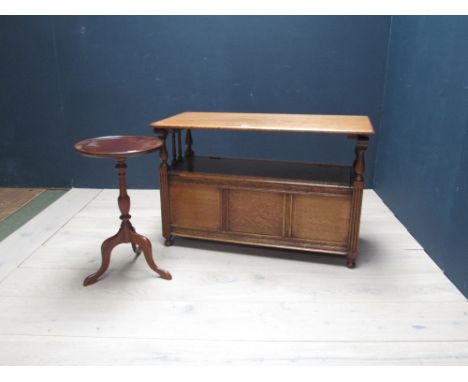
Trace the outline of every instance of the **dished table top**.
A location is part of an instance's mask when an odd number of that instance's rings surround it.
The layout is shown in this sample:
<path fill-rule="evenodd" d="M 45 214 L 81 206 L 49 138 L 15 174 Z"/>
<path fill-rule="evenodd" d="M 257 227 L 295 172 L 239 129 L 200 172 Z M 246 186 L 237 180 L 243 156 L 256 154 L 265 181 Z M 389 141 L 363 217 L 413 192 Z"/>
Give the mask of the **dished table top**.
<path fill-rule="evenodd" d="M 283 114 L 245 113 L 203 112 L 185 112 L 162 120 L 151 123 L 150 126 L 154 128 L 173 129 L 195 129 L 218 130 L 261 131 L 295 132 L 312 133 L 341 134 L 350 135 L 372 135 L 374 132 L 370 119 L 366 116 L 334 115 Z"/>
<path fill-rule="evenodd" d="M 158 150 L 163 145 L 163 141 L 154 137 L 142 136 L 105 136 L 87 139 L 86 139 L 76 143 L 74 147 L 76 151 L 85 156 L 91 157 L 110 158 L 124 158 L 142 155 L 148 153 Z"/>

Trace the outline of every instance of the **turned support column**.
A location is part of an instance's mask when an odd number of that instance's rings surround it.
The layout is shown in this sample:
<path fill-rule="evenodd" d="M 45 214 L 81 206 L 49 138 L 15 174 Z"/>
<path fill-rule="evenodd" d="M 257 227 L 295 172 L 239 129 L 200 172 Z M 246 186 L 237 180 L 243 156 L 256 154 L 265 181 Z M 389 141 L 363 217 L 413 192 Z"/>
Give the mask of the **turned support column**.
<path fill-rule="evenodd" d="M 363 183 L 364 181 L 365 161 L 364 154 L 368 146 L 369 137 L 364 136 L 358 136 L 356 145 L 355 150 L 355 159 L 353 164 L 354 178 L 354 182 L 359 182 Z"/>
<path fill-rule="evenodd" d="M 186 145 L 185 156 L 186 158 L 190 158 L 194 156 L 194 152 L 192 149 L 193 141 L 191 131 L 190 129 L 187 129 L 186 134 Z"/>
<path fill-rule="evenodd" d="M 176 138 L 176 133 L 173 129 L 173 131 L 171 131 L 172 143 L 172 161 L 171 163 L 173 166 L 176 165 L 177 161 L 177 155 Z"/>
<path fill-rule="evenodd" d="M 178 154 L 177 159 L 180 163 L 181 162 L 183 161 L 182 146 L 182 135 L 181 130 L 179 130 L 177 131 L 178 149 Z"/>
<path fill-rule="evenodd" d="M 164 142 L 159 151 L 160 153 L 160 168 L 159 172 L 160 184 L 161 216 L 162 222 L 162 233 L 165 240 L 165 245 L 169 246 L 173 244 L 173 239 L 171 235 L 170 228 L 170 212 L 169 189 L 169 185 L 168 172 L 169 168 L 168 163 L 168 153 L 166 145 L 166 139 L 168 134 L 167 130 L 154 129 L 158 137 Z"/>
<path fill-rule="evenodd" d="M 359 232 L 361 208 L 364 183 L 365 161 L 364 154 L 368 146 L 369 137 L 365 136 L 358 136 L 355 151 L 355 159 L 353 165 L 353 180 L 352 203 L 352 212 L 350 232 L 349 247 L 347 258 L 347 266 L 350 268 L 355 268 L 356 260 L 358 253 L 358 248 Z"/>
<path fill-rule="evenodd" d="M 130 221 L 131 215 L 129 214 L 130 208 L 130 199 L 127 193 L 126 172 L 127 166 L 124 159 L 118 159 L 117 163 L 114 167 L 117 169 L 119 182 L 119 188 L 118 205 L 121 215 L 120 214 L 121 224 L 121 229 L 128 228 L 133 231 L 134 229 Z M 128 230 L 124 230 L 124 238 L 123 238 L 126 242 L 130 242 L 130 238 Z M 136 248 L 133 249 L 136 250 Z"/>

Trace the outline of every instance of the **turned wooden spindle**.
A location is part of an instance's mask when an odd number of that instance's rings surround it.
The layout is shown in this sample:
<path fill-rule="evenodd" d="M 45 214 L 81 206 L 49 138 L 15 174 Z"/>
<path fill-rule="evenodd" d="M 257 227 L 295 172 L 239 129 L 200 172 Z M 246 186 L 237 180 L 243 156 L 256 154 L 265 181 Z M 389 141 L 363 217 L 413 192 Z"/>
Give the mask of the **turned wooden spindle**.
<path fill-rule="evenodd" d="M 121 213 L 120 218 L 122 221 L 122 226 L 126 225 L 129 221 L 131 217 L 129 213 L 130 209 L 130 199 L 127 193 L 126 174 L 126 170 L 127 166 L 124 159 L 119 159 L 114 167 L 117 169 L 119 182 L 119 187 L 118 206 Z"/>
<path fill-rule="evenodd" d="M 192 156 L 193 158 L 194 152 L 192 149 L 193 141 L 191 131 L 192 130 L 188 129 L 186 131 L 186 146 L 185 157 L 187 158 L 191 158 Z"/>
<path fill-rule="evenodd" d="M 369 137 L 359 136 L 357 142 L 355 149 L 355 159 L 353 164 L 354 176 L 354 181 L 363 182 L 364 180 L 365 163 L 364 154 L 368 146 Z"/>
<path fill-rule="evenodd" d="M 129 230 L 135 232 L 134 228 L 130 222 L 131 216 L 129 213 L 130 209 L 130 199 L 127 193 L 126 172 L 127 166 L 124 159 L 120 159 L 115 166 L 117 170 L 118 174 L 119 182 L 119 189 L 118 206 L 120 211 L 121 227 L 122 233 L 125 237 L 126 242 L 130 242 L 133 250 L 136 255 L 141 254 L 141 250 L 137 244 L 131 242 L 129 235 Z"/>
<path fill-rule="evenodd" d="M 161 207 L 162 231 L 166 246 L 171 246 L 173 243 L 173 239 L 170 233 L 170 212 L 168 184 L 169 184 L 168 175 L 168 154 L 166 146 L 166 139 L 168 134 L 169 133 L 165 130 L 154 129 L 159 138 L 163 143 L 160 149 L 160 161 L 161 161 L 159 174 L 160 180 L 160 193 Z"/>
<path fill-rule="evenodd" d="M 175 165 L 177 161 L 177 155 L 176 138 L 176 132 L 174 131 L 171 132 L 172 140 L 172 165 Z"/>
<path fill-rule="evenodd" d="M 177 159 L 180 163 L 181 162 L 183 161 L 182 148 L 182 135 L 181 130 L 179 130 L 177 131 L 178 145 L 178 155 Z"/>

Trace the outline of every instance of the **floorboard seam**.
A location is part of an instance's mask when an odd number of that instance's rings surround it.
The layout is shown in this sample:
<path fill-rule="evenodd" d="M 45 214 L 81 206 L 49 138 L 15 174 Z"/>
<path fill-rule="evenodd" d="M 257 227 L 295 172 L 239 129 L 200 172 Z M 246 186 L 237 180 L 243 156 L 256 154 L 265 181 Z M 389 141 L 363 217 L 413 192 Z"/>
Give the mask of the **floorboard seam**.
<path fill-rule="evenodd" d="M 49 240 L 53 238 L 58 231 L 59 231 L 67 224 L 77 215 L 93 201 L 101 194 L 103 190 L 102 189 L 78 211 L 59 227 L 44 241 L 25 258 L 19 263 L 15 269 L 22 267 L 22 264 L 32 256 L 34 255 L 34 253 L 47 243 Z M 1 285 L 1 280 L 0 283 Z"/>
<path fill-rule="evenodd" d="M 358 340 L 278 340 L 238 339 L 214 339 L 192 338 L 181 338 L 141 337 L 109 336 L 82 336 L 64 335 L 42 334 L 12 333 L 0 333 L 0 337 L 5 336 L 32 337 L 62 338 L 73 339 L 83 339 L 100 340 L 104 339 L 109 340 L 121 340 L 156 341 L 177 341 L 181 342 L 185 341 L 196 342 L 233 342 L 248 343 L 252 342 L 263 343 L 323 343 L 340 343 L 347 344 L 352 343 L 361 344 L 384 343 L 456 343 L 468 343 L 468 340 L 438 339 L 430 340 Z"/>

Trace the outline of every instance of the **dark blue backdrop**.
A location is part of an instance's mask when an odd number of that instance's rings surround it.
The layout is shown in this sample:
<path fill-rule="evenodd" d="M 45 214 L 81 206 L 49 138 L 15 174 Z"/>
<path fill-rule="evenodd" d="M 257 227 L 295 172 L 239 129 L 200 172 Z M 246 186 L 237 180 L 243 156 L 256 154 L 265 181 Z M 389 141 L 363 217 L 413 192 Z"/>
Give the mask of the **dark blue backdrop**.
<path fill-rule="evenodd" d="M 389 22 L 390 17 L 1 17 L 0 22 L 0 72 L 2 87 L 0 102 L 0 186 L 83 187 L 116 187 L 116 177 L 109 162 L 79 157 L 72 150 L 72 144 L 81 138 L 113 134 L 153 134 L 146 126 L 149 122 L 186 110 L 340 114 L 365 114 L 370 116 L 376 128 L 379 124 L 384 78 Z M 194 139 L 196 152 L 219 155 L 334 162 L 352 162 L 352 142 L 340 137 L 248 133 L 242 134 L 196 132 Z M 129 161 L 129 185 L 133 188 L 157 188 L 156 168 L 157 160 L 154 155 Z M 376 138 L 372 140 L 368 157 L 367 186 L 372 185 Z"/>
<path fill-rule="evenodd" d="M 392 24 L 384 107 L 376 165 L 375 188 L 379 194 L 459 289 L 468 297 L 468 17 L 393 17 Z"/>

